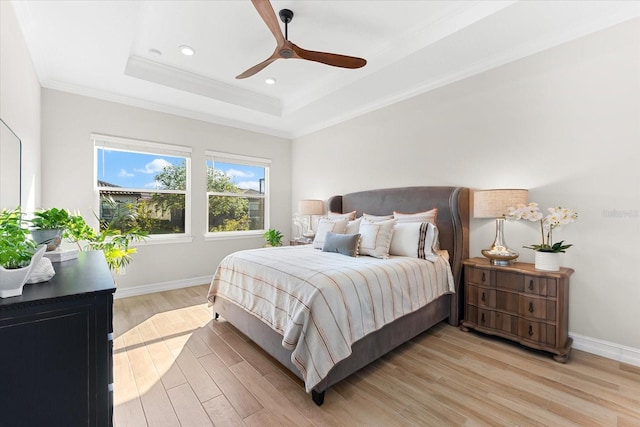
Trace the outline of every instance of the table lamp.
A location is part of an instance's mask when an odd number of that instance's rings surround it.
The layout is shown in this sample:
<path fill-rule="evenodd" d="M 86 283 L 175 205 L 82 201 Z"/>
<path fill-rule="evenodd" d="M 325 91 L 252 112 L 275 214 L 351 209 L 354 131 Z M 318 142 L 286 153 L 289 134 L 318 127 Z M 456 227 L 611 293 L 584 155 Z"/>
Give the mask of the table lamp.
<path fill-rule="evenodd" d="M 473 218 L 492 218 L 496 220 L 496 233 L 494 242 L 489 249 L 484 249 L 480 252 L 494 265 L 508 265 L 514 262 L 518 257 L 519 253 L 512 249 L 508 248 L 505 242 L 503 228 L 505 219 L 504 216 L 507 212 L 507 207 L 515 207 L 519 204 L 528 204 L 528 190 L 520 189 L 494 189 L 492 190 L 477 190 L 473 192 Z"/>
<path fill-rule="evenodd" d="M 323 200 L 306 199 L 299 201 L 298 210 L 298 214 L 309 217 L 308 221 L 308 225 L 307 229 L 303 232 L 303 236 L 307 238 L 313 238 L 315 235 L 312 225 L 312 215 L 320 215 L 324 214 L 325 204 Z"/>

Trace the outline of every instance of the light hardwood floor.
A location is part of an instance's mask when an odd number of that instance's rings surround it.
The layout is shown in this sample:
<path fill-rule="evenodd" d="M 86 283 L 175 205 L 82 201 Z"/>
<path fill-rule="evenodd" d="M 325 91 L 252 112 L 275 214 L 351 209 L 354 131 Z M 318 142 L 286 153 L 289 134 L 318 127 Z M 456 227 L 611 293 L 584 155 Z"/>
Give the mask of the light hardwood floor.
<path fill-rule="evenodd" d="M 305 392 L 302 382 L 289 373 L 225 321 L 214 321 L 206 303 L 207 285 L 117 300 L 114 304 L 114 403 L 114 422 L 117 427 L 150 426 L 344 426 L 473 425 L 564 426 L 569 425 L 640 426 L 640 368 L 574 350 L 567 365 L 555 363 L 549 355 L 528 350 L 511 343 L 472 333 L 465 333 L 452 326 L 441 324 L 400 347 L 327 391 L 324 405 L 318 408 Z"/>

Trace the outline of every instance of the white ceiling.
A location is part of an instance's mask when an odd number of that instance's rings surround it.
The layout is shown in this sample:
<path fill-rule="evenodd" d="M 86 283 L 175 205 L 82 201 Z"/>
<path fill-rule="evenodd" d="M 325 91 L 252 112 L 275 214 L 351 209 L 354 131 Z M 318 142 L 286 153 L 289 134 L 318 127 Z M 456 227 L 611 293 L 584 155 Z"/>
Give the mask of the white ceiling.
<path fill-rule="evenodd" d="M 282 7 L 292 9 L 295 15 L 289 27 L 289 39 L 304 49 L 330 52 L 367 58 L 368 63 L 363 69 L 349 70 L 303 60 L 278 60 L 251 78 L 236 81 L 235 76 L 270 56 L 276 42 L 249 0 L 215 1 L 12 1 L 42 86 L 289 138 L 293 138 L 540 51 L 640 15 L 640 1 L 469 1 L 295 0 L 271 1 L 276 14 Z M 178 51 L 180 45 L 192 46 L 197 53 L 189 58 Z M 265 77 L 277 78 L 277 85 L 264 84 Z"/>

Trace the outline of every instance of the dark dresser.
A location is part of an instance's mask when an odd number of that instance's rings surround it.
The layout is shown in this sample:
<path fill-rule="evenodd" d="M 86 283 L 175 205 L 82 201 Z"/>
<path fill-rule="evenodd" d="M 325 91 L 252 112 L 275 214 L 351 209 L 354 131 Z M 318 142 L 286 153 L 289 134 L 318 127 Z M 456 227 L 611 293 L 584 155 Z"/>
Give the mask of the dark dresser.
<path fill-rule="evenodd" d="M 0 299 L 0 427 L 35 426 L 111 426 L 113 409 L 112 316 L 114 281 L 101 251 L 79 252 L 79 258 L 53 264 L 56 274 L 50 281 L 26 286 L 21 296 Z"/>

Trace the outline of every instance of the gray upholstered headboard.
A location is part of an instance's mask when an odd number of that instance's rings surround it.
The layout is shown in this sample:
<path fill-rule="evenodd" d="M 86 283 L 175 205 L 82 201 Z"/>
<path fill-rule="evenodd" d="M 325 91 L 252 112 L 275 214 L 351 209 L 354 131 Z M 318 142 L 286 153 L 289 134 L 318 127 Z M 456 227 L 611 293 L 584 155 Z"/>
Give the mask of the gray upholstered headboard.
<path fill-rule="evenodd" d="M 425 186 L 381 189 L 357 192 L 331 197 L 328 201 L 328 209 L 333 212 L 343 213 L 350 212 L 355 210 L 357 218 L 364 213 L 375 215 L 385 215 L 392 214 L 394 210 L 406 213 L 413 213 L 438 208 L 437 225 L 439 230 L 440 244 L 441 249 L 446 249 L 449 253 L 452 270 L 456 283 L 456 290 L 460 289 L 462 274 L 462 261 L 469 256 L 469 189 L 465 187 Z M 458 299 L 455 309 L 459 317 L 462 292 L 458 292 Z"/>

